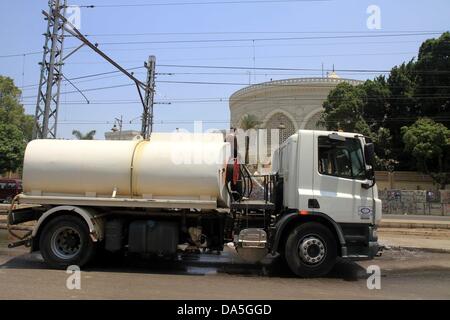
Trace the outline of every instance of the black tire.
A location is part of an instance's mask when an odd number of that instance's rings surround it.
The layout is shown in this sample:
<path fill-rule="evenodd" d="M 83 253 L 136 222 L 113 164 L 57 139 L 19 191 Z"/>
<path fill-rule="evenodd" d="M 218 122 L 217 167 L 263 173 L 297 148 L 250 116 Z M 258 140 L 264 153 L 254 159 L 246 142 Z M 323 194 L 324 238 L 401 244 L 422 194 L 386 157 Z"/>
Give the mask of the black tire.
<path fill-rule="evenodd" d="M 337 256 L 337 246 L 335 238 L 331 231 L 324 225 L 314 222 L 307 222 L 296 227 L 292 230 L 287 239 L 284 252 L 284 257 L 291 271 L 298 276 L 306 278 L 309 277 L 320 277 L 329 273 L 335 264 Z"/>
<path fill-rule="evenodd" d="M 88 227 L 84 220 L 76 216 L 64 215 L 55 218 L 48 223 L 41 232 L 39 243 L 41 253 L 45 261 L 52 267 L 60 269 L 64 269 L 71 265 L 76 265 L 81 267 L 87 264 L 93 258 L 95 251 L 95 244 L 90 237 Z"/>

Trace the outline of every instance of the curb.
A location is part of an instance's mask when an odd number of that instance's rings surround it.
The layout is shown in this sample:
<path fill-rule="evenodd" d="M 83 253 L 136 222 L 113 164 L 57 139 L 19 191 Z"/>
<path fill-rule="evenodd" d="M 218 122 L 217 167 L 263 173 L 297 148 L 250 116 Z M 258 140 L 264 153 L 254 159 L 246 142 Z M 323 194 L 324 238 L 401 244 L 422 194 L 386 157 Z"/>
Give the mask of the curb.
<path fill-rule="evenodd" d="M 383 250 L 385 251 L 392 250 L 401 250 L 418 251 L 434 253 L 446 253 L 446 254 L 450 253 L 450 249 L 438 248 L 428 248 L 418 247 L 402 246 L 391 245 L 387 246 L 383 246 Z"/>
<path fill-rule="evenodd" d="M 413 229 L 417 228 L 438 229 L 450 229 L 450 221 L 449 223 L 445 222 L 441 223 L 419 222 L 397 222 L 381 221 L 379 225 L 378 224 L 379 228 L 408 228 Z"/>

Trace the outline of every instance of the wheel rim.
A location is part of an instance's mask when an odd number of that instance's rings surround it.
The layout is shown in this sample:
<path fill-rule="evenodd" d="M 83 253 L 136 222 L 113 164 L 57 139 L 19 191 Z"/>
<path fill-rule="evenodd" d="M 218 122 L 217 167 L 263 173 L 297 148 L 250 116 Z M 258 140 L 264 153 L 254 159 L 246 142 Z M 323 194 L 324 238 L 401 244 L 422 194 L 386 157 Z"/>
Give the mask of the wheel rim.
<path fill-rule="evenodd" d="M 80 233 L 75 229 L 71 227 L 61 227 L 54 232 L 51 239 L 51 249 L 54 255 L 56 255 L 58 258 L 66 260 L 74 257 L 80 252 L 83 242 Z"/>
<path fill-rule="evenodd" d="M 324 241 L 317 235 L 307 235 L 300 240 L 298 246 L 298 252 L 301 260 L 307 264 L 312 265 L 318 265 L 323 262 L 326 255 L 326 246 Z"/>

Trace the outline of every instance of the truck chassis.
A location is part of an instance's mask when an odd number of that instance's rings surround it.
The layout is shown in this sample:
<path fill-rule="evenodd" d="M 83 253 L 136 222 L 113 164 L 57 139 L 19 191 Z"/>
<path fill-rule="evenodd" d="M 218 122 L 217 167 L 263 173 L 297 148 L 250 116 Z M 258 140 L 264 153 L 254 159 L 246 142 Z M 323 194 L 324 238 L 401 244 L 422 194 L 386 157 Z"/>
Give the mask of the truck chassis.
<path fill-rule="evenodd" d="M 141 199 L 68 197 L 19 195 L 13 202 L 8 218 L 9 226 L 35 220 L 36 224 L 32 232 L 21 236 L 12 232 L 19 240 L 9 246 L 27 245 L 33 251 L 40 250 L 46 262 L 56 268 L 65 268 L 70 265 L 84 266 L 89 263 L 97 251 L 102 250 L 115 253 L 130 253 L 175 256 L 180 249 L 179 244 L 185 244 L 185 250 L 197 252 L 206 251 L 222 251 L 226 243 L 233 242 L 238 253 L 248 261 L 257 262 L 268 254 L 279 255 L 295 275 L 303 277 L 323 276 L 331 270 L 337 257 L 356 260 L 371 259 L 379 253 L 375 226 L 364 224 L 339 224 L 318 210 L 309 211 L 283 208 L 281 194 L 283 180 L 276 175 L 251 176 L 246 168 L 241 168 L 242 178 L 230 188 L 229 192 L 232 200 L 229 209 L 218 209 L 214 200 L 202 200 Z M 263 199 L 249 199 L 255 179 L 261 181 L 264 192 Z M 15 209 L 16 203 L 26 203 L 39 205 L 26 209 Z"/>

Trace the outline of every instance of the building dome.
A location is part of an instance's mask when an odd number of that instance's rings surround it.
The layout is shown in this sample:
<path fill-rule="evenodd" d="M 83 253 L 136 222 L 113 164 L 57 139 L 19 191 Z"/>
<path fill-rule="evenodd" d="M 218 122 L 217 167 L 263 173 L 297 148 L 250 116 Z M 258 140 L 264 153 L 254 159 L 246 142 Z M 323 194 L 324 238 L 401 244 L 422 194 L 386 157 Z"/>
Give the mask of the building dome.
<path fill-rule="evenodd" d="M 326 99 L 330 91 L 340 83 L 345 82 L 354 85 L 362 84 L 362 81 L 349 79 L 342 79 L 333 71 L 327 78 L 297 78 L 272 81 L 248 86 L 237 91 L 231 95 L 229 102 L 231 121 L 231 127 L 239 127 L 240 121 L 245 114 L 253 114 L 261 123 L 260 128 L 272 129 L 283 128 L 280 132 L 280 143 L 299 129 L 324 129 L 317 124 L 323 109 L 322 104 Z"/>
<path fill-rule="evenodd" d="M 328 78 L 333 79 L 340 79 L 340 78 L 335 71 L 332 71 L 328 76 Z"/>

